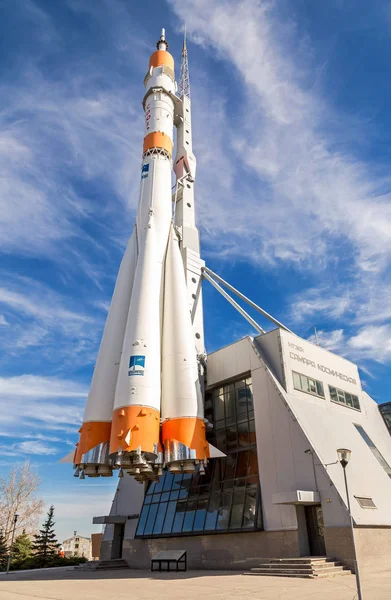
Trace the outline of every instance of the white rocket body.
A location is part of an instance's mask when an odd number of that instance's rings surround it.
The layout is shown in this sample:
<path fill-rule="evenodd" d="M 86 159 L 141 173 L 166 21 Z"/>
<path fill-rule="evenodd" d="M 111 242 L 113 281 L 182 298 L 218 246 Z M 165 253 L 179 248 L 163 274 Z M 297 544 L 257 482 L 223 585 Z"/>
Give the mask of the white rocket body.
<path fill-rule="evenodd" d="M 168 245 L 165 267 L 162 367 L 162 440 L 165 460 L 172 472 L 193 472 L 196 466 L 195 460 L 204 461 L 209 455 L 209 448 L 206 442 L 198 364 L 190 311 L 188 304 L 185 274 L 177 236 L 172 229 Z"/>
<path fill-rule="evenodd" d="M 141 170 L 141 185 L 135 230 L 123 260 L 109 313 L 86 408 L 85 420 L 74 462 L 87 476 L 110 474 L 112 468 L 120 467 L 140 481 L 157 478 L 165 465 L 173 472 L 192 472 L 209 458 L 209 446 L 206 442 L 201 385 L 203 371 L 198 359 L 203 350 L 202 300 L 199 287 L 202 263 L 199 254 L 199 240 L 194 217 L 194 193 L 195 159 L 191 149 L 190 99 L 175 97 L 174 60 L 168 52 L 163 29 L 156 52 L 152 54 L 145 82 L 146 92 L 143 103 L 145 114 L 145 132 Z M 172 156 L 174 123 L 178 130 L 178 146 L 175 160 L 177 181 L 175 200 L 177 204 L 177 224 L 173 218 L 172 193 Z M 93 422 L 105 423 L 104 439 L 95 444 L 97 438 L 88 434 Z M 100 451 L 104 441 L 105 456 L 98 465 L 89 456 Z"/>
<path fill-rule="evenodd" d="M 76 449 L 74 461 L 76 465 L 83 465 L 85 473 L 90 476 L 99 475 L 111 475 L 111 470 L 108 466 L 109 443 L 115 391 L 126 324 L 129 308 L 137 259 L 137 244 L 135 230 L 131 236 L 121 263 L 106 322 L 86 404 L 79 443 Z"/>
<path fill-rule="evenodd" d="M 199 399 L 200 391 L 197 357 L 190 312 L 188 307 L 186 283 L 184 269 L 176 233 L 172 231 L 169 239 L 165 267 L 164 303 L 162 381 L 162 421 L 169 419 L 195 417 L 203 419 L 203 413 L 199 407 Z"/>

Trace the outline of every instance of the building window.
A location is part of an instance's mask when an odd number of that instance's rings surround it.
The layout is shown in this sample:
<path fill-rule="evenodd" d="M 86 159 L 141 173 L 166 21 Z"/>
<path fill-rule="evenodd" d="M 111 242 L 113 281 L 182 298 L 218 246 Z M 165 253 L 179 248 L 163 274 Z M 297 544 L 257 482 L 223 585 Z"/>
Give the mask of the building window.
<path fill-rule="evenodd" d="M 355 497 L 361 508 L 366 509 L 376 509 L 376 506 L 373 501 L 372 498 L 368 497 L 361 497 L 355 496 Z"/>
<path fill-rule="evenodd" d="M 391 435 L 391 402 L 389 402 L 379 406 L 379 410 L 381 414 L 389 432 Z"/>
<path fill-rule="evenodd" d="M 370 438 L 362 426 L 357 424 L 353 424 L 371 450 L 374 455 L 378 461 L 390 478 L 391 478 L 391 468 L 380 452 Z"/>
<path fill-rule="evenodd" d="M 324 392 L 323 383 L 319 381 L 302 374 L 296 372 L 292 372 L 293 375 L 294 389 L 302 391 L 306 393 L 324 398 Z"/>
<path fill-rule="evenodd" d="M 262 528 L 257 456 L 251 378 L 244 378 L 232 383 L 218 387 L 205 395 L 205 417 L 215 426 L 207 434 L 207 440 L 226 454 L 226 458 L 210 459 L 204 474 L 178 474 L 174 475 L 167 471 L 160 477 L 159 481 L 151 484 L 146 493 L 137 528 L 136 537 L 195 535 L 200 534 L 258 530 Z"/>
<path fill-rule="evenodd" d="M 329 385 L 329 389 L 331 401 L 340 404 L 342 404 L 348 407 L 353 408 L 357 410 L 361 410 L 360 407 L 359 400 L 357 396 L 344 391 Z"/>
<path fill-rule="evenodd" d="M 79 544 L 77 543 L 75 543 L 75 549 L 78 549 L 79 548 Z"/>

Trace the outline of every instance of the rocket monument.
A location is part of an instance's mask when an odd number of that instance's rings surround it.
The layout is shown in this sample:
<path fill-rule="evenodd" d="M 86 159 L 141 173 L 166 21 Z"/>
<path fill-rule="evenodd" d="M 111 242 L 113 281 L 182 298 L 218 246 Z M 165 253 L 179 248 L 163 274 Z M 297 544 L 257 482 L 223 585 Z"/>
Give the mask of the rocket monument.
<path fill-rule="evenodd" d="M 195 224 L 194 189 L 196 162 L 192 149 L 191 110 L 186 41 L 183 46 L 179 88 L 175 82 L 174 59 L 170 53 L 163 29 L 155 52 L 151 55 L 144 83 L 145 132 L 140 173 L 140 192 L 135 226 L 121 263 L 101 342 L 74 457 L 75 476 L 83 477 L 111 476 L 113 469 L 118 469 L 121 477 L 125 471 L 140 482 L 159 477 L 164 467 L 175 473 L 202 470 L 211 453 L 216 457 L 216 451 L 206 442 L 203 406 L 203 378 L 205 358 L 201 286 L 201 271 L 204 264 L 200 257 L 199 235 Z M 173 159 L 174 129 L 176 129 L 176 154 Z M 174 171 L 175 185 L 171 185 Z"/>

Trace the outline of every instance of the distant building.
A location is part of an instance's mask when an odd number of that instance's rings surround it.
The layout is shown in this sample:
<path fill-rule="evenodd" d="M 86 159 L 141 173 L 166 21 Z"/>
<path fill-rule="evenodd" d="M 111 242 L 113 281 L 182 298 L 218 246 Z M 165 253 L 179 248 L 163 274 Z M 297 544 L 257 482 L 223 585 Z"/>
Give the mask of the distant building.
<path fill-rule="evenodd" d="M 73 536 L 63 541 L 63 545 L 65 557 L 81 556 L 91 560 L 92 556 L 92 547 L 90 538 L 77 535 L 77 532 L 75 531 Z"/>

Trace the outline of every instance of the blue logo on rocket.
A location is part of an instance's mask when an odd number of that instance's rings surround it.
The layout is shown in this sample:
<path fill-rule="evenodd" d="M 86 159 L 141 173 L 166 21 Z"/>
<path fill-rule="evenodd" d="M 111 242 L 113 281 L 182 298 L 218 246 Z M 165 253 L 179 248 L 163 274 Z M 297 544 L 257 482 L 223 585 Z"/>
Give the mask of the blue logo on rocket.
<path fill-rule="evenodd" d="M 145 356 L 143 355 L 130 356 L 128 376 L 135 375 L 139 375 L 143 376 L 144 375 L 145 365 Z"/>

